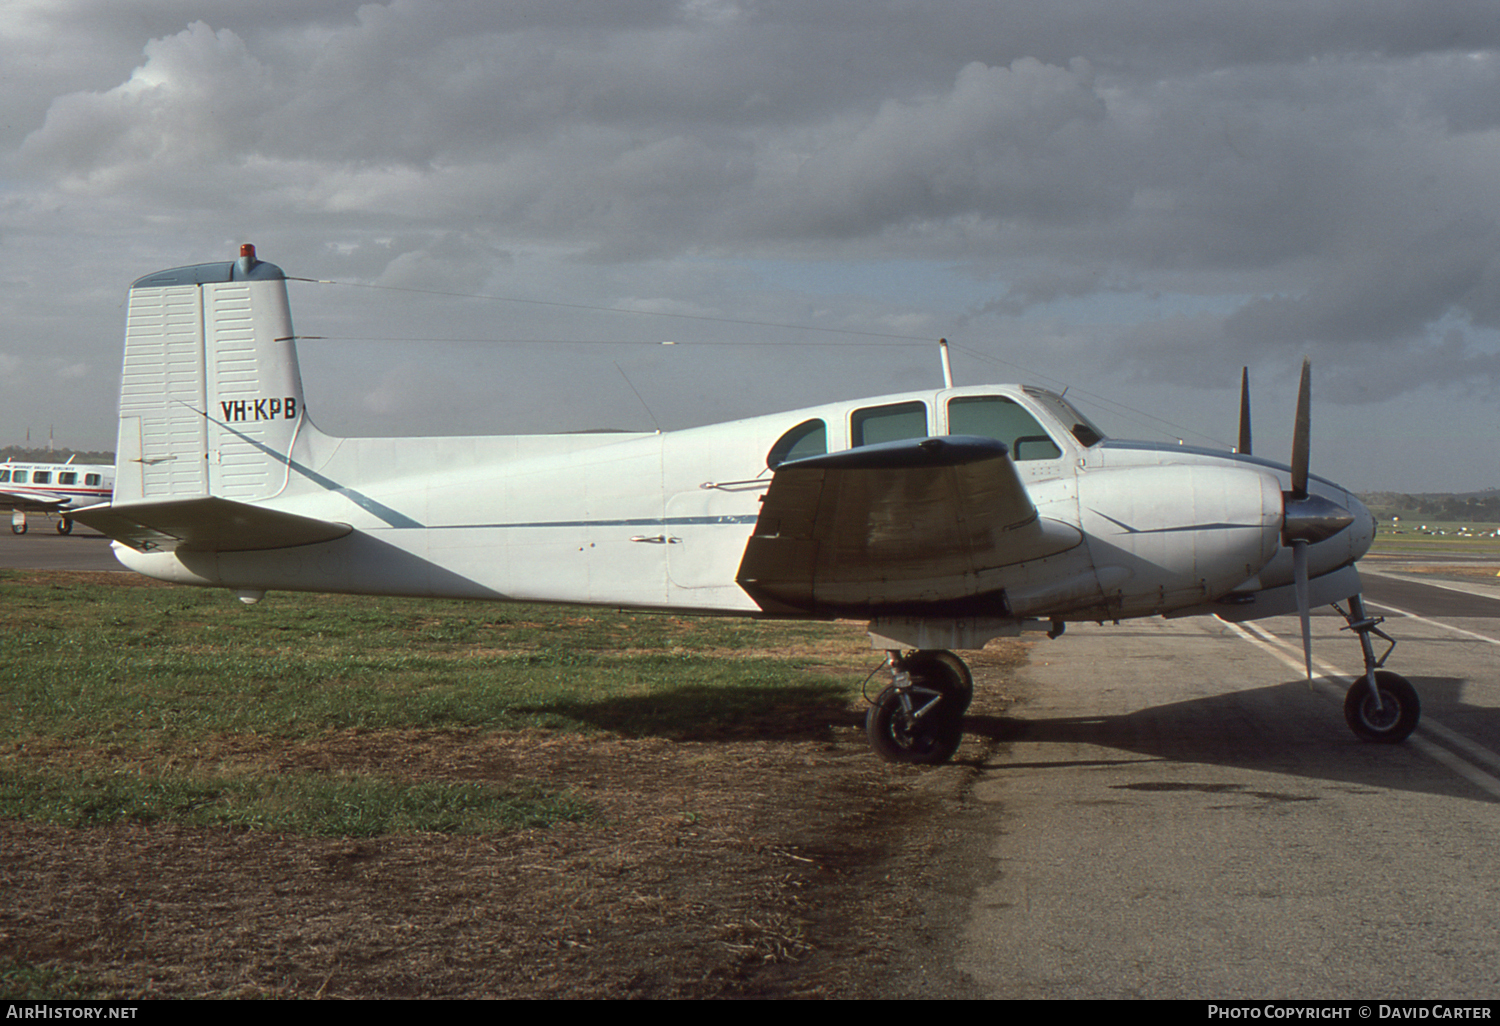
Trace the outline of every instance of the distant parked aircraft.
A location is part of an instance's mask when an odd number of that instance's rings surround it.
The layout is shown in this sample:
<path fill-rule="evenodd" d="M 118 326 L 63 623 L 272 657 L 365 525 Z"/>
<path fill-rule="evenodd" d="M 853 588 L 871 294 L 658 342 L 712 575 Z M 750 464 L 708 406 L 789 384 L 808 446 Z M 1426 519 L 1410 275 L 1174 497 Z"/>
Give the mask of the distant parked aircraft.
<path fill-rule="evenodd" d="M 57 529 L 60 534 L 69 534 L 73 528 L 69 511 L 83 507 L 108 502 L 112 494 L 115 468 L 111 465 L 75 464 L 71 458 L 64 463 L 6 462 L 0 465 L 0 511 L 8 510 L 12 512 L 11 531 L 18 536 L 27 532 L 27 513 L 55 515 L 59 517 Z"/>

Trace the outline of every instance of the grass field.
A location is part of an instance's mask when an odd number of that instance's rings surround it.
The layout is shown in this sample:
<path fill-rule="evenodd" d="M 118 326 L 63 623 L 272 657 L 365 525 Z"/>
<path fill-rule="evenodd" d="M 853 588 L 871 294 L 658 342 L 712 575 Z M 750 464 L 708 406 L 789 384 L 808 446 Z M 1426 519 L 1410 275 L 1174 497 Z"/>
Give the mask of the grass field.
<path fill-rule="evenodd" d="M 592 811 L 579 797 L 522 781 L 411 781 L 398 772 L 290 771 L 262 756 L 267 749 L 341 733 L 418 729 L 551 732 L 679 739 L 753 732 L 759 720 L 848 702 L 861 680 L 850 659 L 874 660 L 862 639 L 834 625 L 776 623 L 486 604 L 280 594 L 247 608 L 221 592 L 148 585 L 119 587 L 120 575 L 0 573 L 0 817 L 80 827 L 127 821 L 264 828 L 315 835 L 362 836 L 416 831 L 483 832 L 586 818 Z"/>
<path fill-rule="evenodd" d="M 879 994 L 884 977 L 870 960 L 839 955 L 904 945 L 941 838 L 928 818 L 941 798 L 914 783 L 924 774 L 869 758 L 860 725 L 862 682 L 880 661 L 859 626 L 633 614 L 597 610 L 282 594 L 247 608 L 222 592 L 164 586 L 131 575 L 5 571 L 0 576 L 0 996 L 9 999 L 207 997 L 670 997 Z M 1025 660 L 1021 645 L 982 655 L 991 684 Z M 991 687 L 974 708 L 993 717 L 1008 700 Z"/>

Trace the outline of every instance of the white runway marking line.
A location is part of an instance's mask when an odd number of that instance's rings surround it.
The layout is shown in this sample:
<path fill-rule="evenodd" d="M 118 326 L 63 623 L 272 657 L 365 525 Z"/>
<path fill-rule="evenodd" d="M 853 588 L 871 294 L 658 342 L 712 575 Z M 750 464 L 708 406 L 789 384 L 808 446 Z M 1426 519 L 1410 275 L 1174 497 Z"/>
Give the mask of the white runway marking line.
<path fill-rule="evenodd" d="M 1478 763 L 1500 770 L 1500 755 L 1461 735 L 1425 714 L 1408 744 L 1493 796 L 1500 799 L 1500 778 L 1482 769 Z M 1243 625 L 1225 622 L 1225 626 L 1242 638 L 1267 652 L 1300 675 L 1306 672 L 1301 660 L 1300 646 L 1295 649 L 1287 643 L 1259 626 L 1249 623 Z M 1322 676 L 1314 678 L 1313 683 L 1322 691 L 1342 701 L 1347 688 L 1353 684 L 1353 680 L 1338 673 L 1332 665 L 1314 657 L 1313 665 Z M 1448 750 L 1423 736 L 1429 734 L 1460 750 L 1464 755 Z M 1482 640 L 1494 640 L 1475 635 Z"/>
<path fill-rule="evenodd" d="M 1492 637 L 1454 626 L 1435 620 L 1392 606 L 1366 599 L 1366 605 L 1384 610 L 1408 618 L 1495 645 L 1500 645 L 1500 640 Z"/>

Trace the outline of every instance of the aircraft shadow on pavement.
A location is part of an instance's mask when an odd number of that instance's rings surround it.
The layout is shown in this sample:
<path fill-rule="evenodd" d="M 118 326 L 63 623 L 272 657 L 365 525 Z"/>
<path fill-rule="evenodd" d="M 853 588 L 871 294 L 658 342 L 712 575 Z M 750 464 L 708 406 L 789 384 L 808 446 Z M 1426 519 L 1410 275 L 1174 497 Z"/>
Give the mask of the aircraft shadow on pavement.
<path fill-rule="evenodd" d="M 1193 699 L 1116 715 L 1046 718 L 971 716 L 965 719 L 965 730 L 1007 745 L 983 763 L 988 772 L 1033 772 L 1082 766 L 1128 766 L 1145 761 L 1233 768 L 1279 774 L 1352 787 L 1412 792 L 1496 802 L 1500 800 L 1423 754 L 1411 741 L 1393 746 L 1359 740 L 1345 725 L 1341 705 L 1321 689 L 1311 691 L 1304 680 L 1295 680 L 1271 686 Z M 1500 735 L 1500 710 L 1469 705 L 1460 700 L 1464 679 L 1445 677 L 1410 677 L 1428 713 L 1437 713 L 1444 723 L 1473 741 Z M 1057 752 L 1048 745 L 1067 745 L 1073 753 Z"/>

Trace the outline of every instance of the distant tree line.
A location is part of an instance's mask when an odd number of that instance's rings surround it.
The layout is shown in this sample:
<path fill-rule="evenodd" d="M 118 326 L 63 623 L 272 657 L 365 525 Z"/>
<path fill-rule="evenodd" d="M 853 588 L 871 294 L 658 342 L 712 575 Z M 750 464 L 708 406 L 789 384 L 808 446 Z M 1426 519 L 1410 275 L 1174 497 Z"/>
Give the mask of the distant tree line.
<path fill-rule="evenodd" d="M 75 463 L 86 464 L 115 464 L 115 453 L 105 451 L 81 451 L 64 448 L 56 449 L 37 448 L 20 446 L 7 446 L 0 449 L 0 462 L 10 461 L 17 462 L 66 462 L 71 455 Z"/>
<path fill-rule="evenodd" d="M 1500 491 L 1492 490 L 1487 492 L 1467 494 L 1428 494 L 1378 493 L 1363 498 L 1373 511 L 1383 517 L 1397 515 L 1405 517 L 1418 516 L 1442 521 L 1500 523 Z"/>

